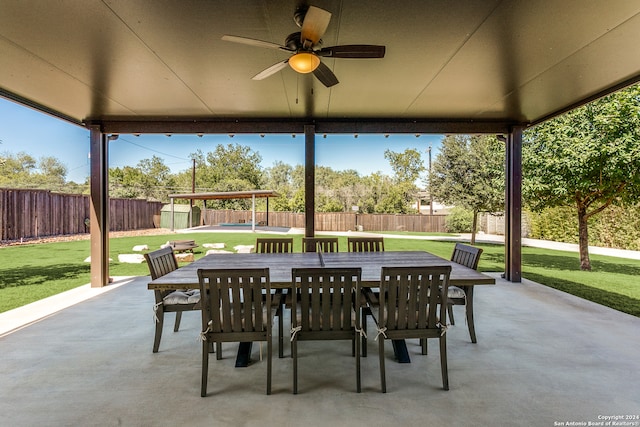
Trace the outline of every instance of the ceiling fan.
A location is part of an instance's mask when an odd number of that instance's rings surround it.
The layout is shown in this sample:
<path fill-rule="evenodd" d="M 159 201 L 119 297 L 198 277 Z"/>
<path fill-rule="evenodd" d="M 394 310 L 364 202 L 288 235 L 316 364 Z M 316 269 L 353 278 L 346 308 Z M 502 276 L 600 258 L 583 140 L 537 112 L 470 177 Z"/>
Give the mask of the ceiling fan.
<path fill-rule="evenodd" d="M 289 65 L 293 69 L 299 73 L 313 73 L 318 80 L 328 88 L 340 82 L 330 68 L 321 61 L 320 57 L 365 59 L 369 58 L 383 58 L 385 54 L 385 46 L 369 45 L 346 45 L 326 47 L 321 47 L 322 42 L 321 38 L 324 34 L 329 24 L 331 17 L 331 13 L 315 6 L 311 6 L 307 8 L 297 10 L 294 15 L 294 20 L 302 31 L 290 34 L 286 39 L 284 45 L 239 36 L 223 35 L 222 40 L 255 46 L 285 51 L 291 53 L 290 57 L 267 68 L 254 76 L 252 80 L 262 80 L 274 74 Z"/>

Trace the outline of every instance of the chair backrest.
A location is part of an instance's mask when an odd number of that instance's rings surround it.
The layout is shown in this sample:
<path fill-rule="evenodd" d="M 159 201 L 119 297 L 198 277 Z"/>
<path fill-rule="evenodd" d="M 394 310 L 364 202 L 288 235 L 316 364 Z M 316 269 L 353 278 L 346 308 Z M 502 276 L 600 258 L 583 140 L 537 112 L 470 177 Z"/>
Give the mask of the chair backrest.
<path fill-rule="evenodd" d="M 451 261 L 452 261 L 470 268 L 477 270 L 478 265 L 480 257 L 483 251 L 481 248 L 479 248 L 459 243 L 456 243 L 454 250 L 451 257 Z"/>
<path fill-rule="evenodd" d="M 323 339 L 319 335 L 325 334 L 327 339 L 344 337 L 345 333 L 350 334 L 354 333 L 355 328 L 360 329 L 359 320 L 361 268 L 292 268 L 293 285 L 297 287 L 299 298 L 292 298 L 292 313 L 300 312 L 299 316 L 292 314 L 292 328 L 299 327 L 301 332 L 311 332 L 312 339 Z"/>
<path fill-rule="evenodd" d="M 338 238 L 321 237 L 309 238 L 302 238 L 302 248 L 303 252 L 311 251 L 308 249 L 313 248 L 313 252 L 322 252 L 326 253 L 331 252 L 339 252 L 338 243 Z"/>
<path fill-rule="evenodd" d="M 144 254 L 150 273 L 152 279 L 154 280 L 174 270 L 178 269 L 178 264 L 172 248 L 170 246 Z"/>
<path fill-rule="evenodd" d="M 348 237 L 348 252 L 379 252 L 384 251 L 384 237 Z"/>
<path fill-rule="evenodd" d="M 256 253 L 291 253 L 293 250 L 293 238 L 258 238 L 256 241 Z"/>
<path fill-rule="evenodd" d="M 447 301 L 447 296 L 451 266 L 388 267 L 382 267 L 380 288 L 379 327 L 384 328 L 388 331 L 405 330 L 440 330 L 440 321 L 445 322 L 447 305 L 442 303 Z"/>
<path fill-rule="evenodd" d="M 203 331 L 208 327 L 212 334 L 218 335 L 217 339 L 224 341 L 241 341 L 243 336 L 270 331 L 271 327 L 271 315 L 264 316 L 265 311 L 271 310 L 271 298 L 269 272 L 269 268 L 248 268 L 246 269 L 198 269 L 202 306 L 202 319 Z M 226 339 L 220 339 L 221 334 L 227 335 Z"/>

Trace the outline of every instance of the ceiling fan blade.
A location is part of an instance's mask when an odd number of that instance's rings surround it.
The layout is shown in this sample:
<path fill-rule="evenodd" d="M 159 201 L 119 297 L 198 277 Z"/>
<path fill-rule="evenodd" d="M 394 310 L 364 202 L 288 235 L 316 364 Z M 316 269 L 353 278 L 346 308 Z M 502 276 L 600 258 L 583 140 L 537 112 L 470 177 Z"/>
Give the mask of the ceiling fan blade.
<path fill-rule="evenodd" d="M 301 42 L 303 47 L 307 49 L 318 43 L 321 38 L 324 34 L 329 24 L 331 17 L 331 13 L 323 9 L 314 6 L 310 6 L 304 18 L 301 30 Z"/>
<path fill-rule="evenodd" d="M 324 63 L 320 62 L 319 66 L 313 71 L 313 73 L 317 79 L 327 87 L 331 87 L 339 83 L 338 79 L 332 71 Z"/>
<path fill-rule="evenodd" d="M 223 35 L 221 39 L 227 41 L 249 45 L 258 47 L 262 47 L 266 48 L 283 50 L 288 52 L 292 52 L 292 50 L 284 46 L 278 45 L 278 44 L 265 41 L 238 36 L 228 35 Z"/>
<path fill-rule="evenodd" d="M 252 80 L 262 80 L 272 75 L 286 67 L 288 63 L 288 59 L 285 60 L 277 63 L 271 66 L 252 77 Z"/>
<path fill-rule="evenodd" d="M 386 46 L 368 45 L 344 45 L 340 46 L 332 46 L 323 48 L 315 52 L 318 56 L 340 58 L 383 58 L 385 55 Z"/>

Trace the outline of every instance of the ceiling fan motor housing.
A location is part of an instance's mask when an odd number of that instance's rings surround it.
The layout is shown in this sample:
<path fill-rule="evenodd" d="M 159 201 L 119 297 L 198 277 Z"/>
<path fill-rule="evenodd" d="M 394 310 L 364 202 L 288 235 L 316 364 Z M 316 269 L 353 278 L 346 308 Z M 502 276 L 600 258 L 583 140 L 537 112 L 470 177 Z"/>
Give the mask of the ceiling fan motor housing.
<path fill-rule="evenodd" d="M 300 40 L 301 36 L 301 32 L 297 32 L 290 34 L 285 40 L 285 46 L 290 49 L 293 50 L 297 51 L 301 48 L 301 44 Z"/>

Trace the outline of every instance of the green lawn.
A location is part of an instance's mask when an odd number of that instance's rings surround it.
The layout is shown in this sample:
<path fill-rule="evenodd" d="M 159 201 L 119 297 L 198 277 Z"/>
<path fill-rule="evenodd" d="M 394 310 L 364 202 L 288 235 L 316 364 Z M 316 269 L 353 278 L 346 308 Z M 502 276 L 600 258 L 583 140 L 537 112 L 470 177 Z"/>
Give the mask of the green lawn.
<path fill-rule="evenodd" d="M 640 261 L 596 255 L 591 256 L 593 272 L 579 271 L 579 259 L 577 253 L 525 247 L 522 251 L 523 257 L 523 277 L 639 317 L 640 313 Z M 0 313 L 90 282 L 90 265 L 83 260 L 90 255 L 90 241 L 66 242 L 24 245 L 0 248 Z M 194 233 L 189 234 L 129 237 L 110 239 L 110 255 L 113 260 L 110 265 L 110 276 L 148 275 L 147 264 L 129 264 L 117 262 L 118 254 L 131 253 L 133 245 L 146 244 L 152 251 L 168 240 L 181 239 L 194 239 L 200 246 L 204 243 L 225 242 L 228 249 L 236 245 L 253 245 L 257 237 L 273 237 L 273 234 L 231 233 Z M 447 259 L 451 253 L 455 242 L 403 239 L 395 239 L 388 234 L 385 243 L 386 250 L 426 250 Z M 488 272 L 504 271 L 504 249 L 502 245 L 479 244 L 484 250 L 478 270 Z M 295 236 L 294 251 L 301 251 L 301 236 Z M 341 251 L 346 249 L 346 237 L 339 235 Z M 196 258 L 203 256 L 207 250 L 200 247 L 195 251 Z"/>

